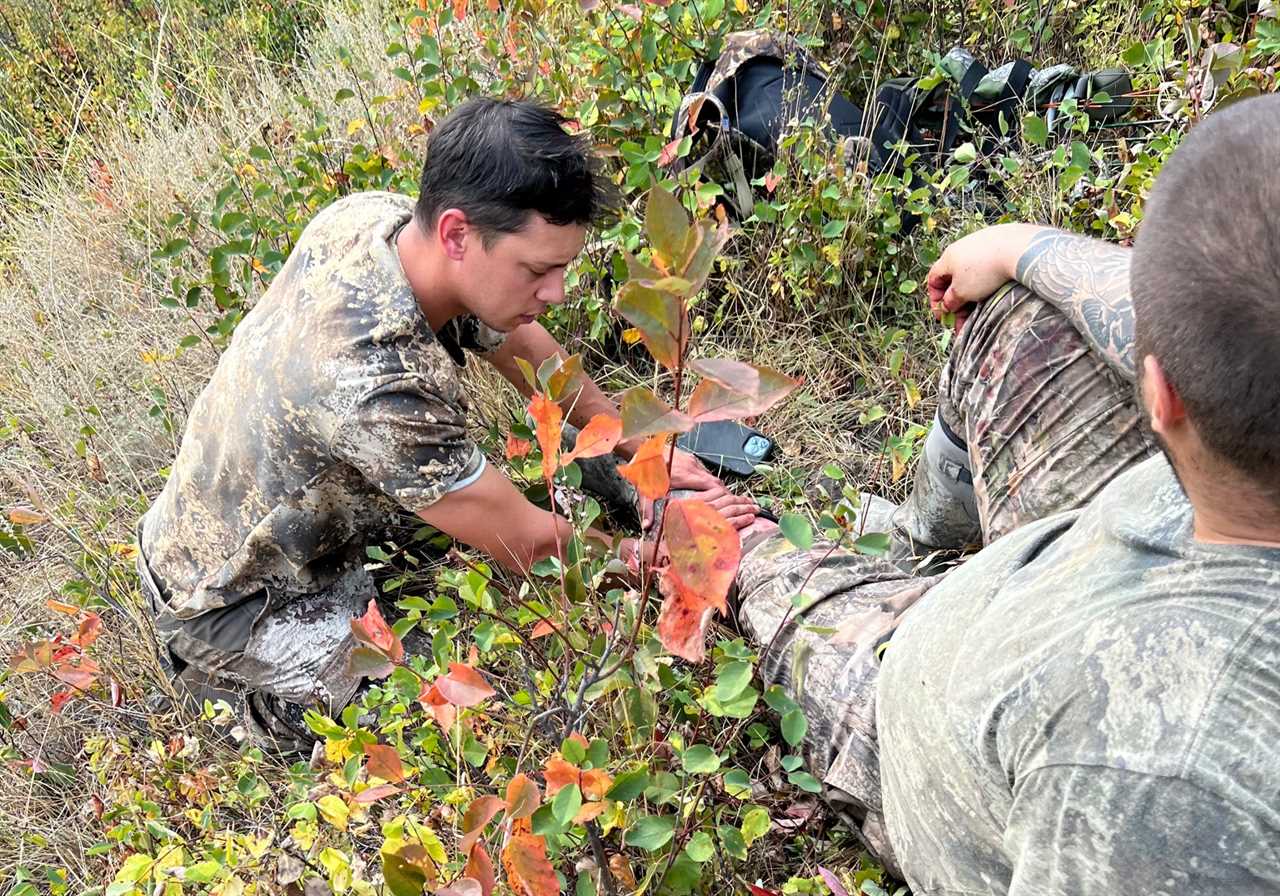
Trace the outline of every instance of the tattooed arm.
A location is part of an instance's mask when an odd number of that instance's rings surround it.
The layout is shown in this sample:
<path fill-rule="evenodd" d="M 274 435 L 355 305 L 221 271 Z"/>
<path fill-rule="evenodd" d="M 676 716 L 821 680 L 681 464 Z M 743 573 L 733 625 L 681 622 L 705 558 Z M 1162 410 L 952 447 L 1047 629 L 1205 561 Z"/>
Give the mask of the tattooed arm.
<path fill-rule="evenodd" d="M 949 246 L 929 273 L 927 287 L 934 315 L 953 311 L 961 324 L 973 304 L 988 297 L 1007 281 L 1016 280 L 1065 313 L 1102 359 L 1127 380 L 1134 381 L 1133 317 L 1128 280 L 1130 250 L 1102 241 L 1036 225 L 1006 224 L 987 228 L 965 237 Z"/>
<path fill-rule="evenodd" d="M 1130 249 L 1102 241 L 1053 229 L 1044 229 L 1036 234 L 1018 260 L 1015 269 L 1015 279 L 1066 314 L 1099 355 L 1130 383 L 1135 380 L 1134 337 L 1134 318 L 1129 286 Z"/>

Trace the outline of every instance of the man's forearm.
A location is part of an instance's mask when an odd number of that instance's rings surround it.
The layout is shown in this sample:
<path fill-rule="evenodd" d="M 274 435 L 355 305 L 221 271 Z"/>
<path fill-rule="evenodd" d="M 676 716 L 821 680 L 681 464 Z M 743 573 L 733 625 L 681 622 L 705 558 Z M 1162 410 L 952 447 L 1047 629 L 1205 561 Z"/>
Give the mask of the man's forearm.
<path fill-rule="evenodd" d="M 1045 227 L 1034 234 L 1016 262 L 1015 279 L 1067 315 L 1094 350 L 1118 373 L 1130 382 L 1135 381 L 1134 318 L 1129 286 L 1130 250 L 1111 243 Z"/>

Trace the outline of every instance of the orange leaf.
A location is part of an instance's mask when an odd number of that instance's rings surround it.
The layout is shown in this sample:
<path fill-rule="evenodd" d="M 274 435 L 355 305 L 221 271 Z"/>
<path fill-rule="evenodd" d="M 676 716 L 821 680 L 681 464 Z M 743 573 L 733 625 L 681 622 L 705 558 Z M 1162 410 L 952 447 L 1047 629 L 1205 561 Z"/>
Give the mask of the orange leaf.
<path fill-rule="evenodd" d="M 581 772 L 579 768 L 563 759 L 556 753 L 549 759 L 544 770 L 547 797 L 551 797 L 567 786 L 579 783 Z"/>
<path fill-rule="evenodd" d="M 370 777 L 376 777 L 391 783 L 403 781 L 405 777 L 401 760 L 396 750 L 389 745 L 377 744 L 365 744 L 364 753 L 368 757 L 367 770 Z"/>
<path fill-rule="evenodd" d="M 542 620 L 533 628 L 530 637 L 535 639 L 547 636 L 555 632 L 555 628 L 548 620 Z"/>
<path fill-rule="evenodd" d="M 765 175 L 764 184 L 766 190 L 770 195 L 774 192 L 781 179 L 779 176 L 772 172 L 770 172 Z"/>
<path fill-rule="evenodd" d="M 597 800 L 603 799 L 605 794 L 613 784 L 613 778 L 602 769 L 592 769 L 581 772 L 580 788 L 585 797 Z"/>
<path fill-rule="evenodd" d="M 552 896 L 560 892 L 559 882 L 554 869 L 547 857 L 545 840 L 542 836 L 522 832 L 513 835 L 502 853 L 502 861 L 513 891 L 520 896 Z"/>
<path fill-rule="evenodd" d="M 664 497 L 670 488 L 667 455 L 667 436 L 659 435 L 648 438 L 636 452 L 629 463 L 618 467 L 619 473 L 634 484 L 641 495 L 652 500 Z"/>
<path fill-rule="evenodd" d="M 540 393 L 535 393 L 528 407 L 528 412 L 534 420 L 537 439 L 543 455 L 542 466 L 544 478 L 550 479 L 556 470 L 561 438 L 563 412 L 559 405 Z"/>
<path fill-rule="evenodd" d="M 468 808 L 462 820 L 463 836 L 460 843 L 460 851 L 465 854 L 470 852 L 472 846 L 476 844 L 482 835 L 485 827 L 497 814 L 507 808 L 507 802 L 499 797 L 491 795 L 484 795 L 474 800 Z"/>
<path fill-rule="evenodd" d="M 665 167 L 671 164 L 677 158 L 680 144 L 684 138 L 680 138 L 671 141 L 663 147 L 657 160 L 658 167 Z"/>
<path fill-rule="evenodd" d="M 594 819 L 604 812 L 608 806 L 607 802 L 601 801 L 584 803 L 574 817 L 573 821 L 577 824 L 583 824 Z"/>
<path fill-rule="evenodd" d="M 460 21 L 465 18 L 467 11 L 467 0 L 452 0 L 452 7 L 454 18 Z"/>
<path fill-rule="evenodd" d="M 353 802 L 360 805 L 368 805 L 373 803 L 380 799 L 400 793 L 400 789 L 392 784 L 384 784 L 366 788 L 352 798 Z"/>
<path fill-rule="evenodd" d="M 37 525 L 46 522 L 47 518 L 41 514 L 29 508 L 18 506 L 8 509 L 8 518 L 11 523 L 19 525 Z"/>
<path fill-rule="evenodd" d="M 509 433 L 507 437 L 505 449 L 505 455 L 508 460 L 512 460 L 518 457 L 525 457 L 530 451 L 533 445 L 528 441 L 518 438 L 513 434 Z"/>
<path fill-rule="evenodd" d="M 734 527 L 711 505 L 696 499 L 672 500 L 667 507 L 664 528 L 664 543 L 671 560 L 666 576 L 675 578 L 685 590 L 697 593 L 705 602 L 714 606 L 722 612 L 727 612 L 726 598 L 737 572 L 741 553 L 740 540 Z"/>
<path fill-rule="evenodd" d="M 482 844 L 477 843 L 471 850 L 464 872 L 466 876 L 475 880 L 479 883 L 482 896 L 490 896 L 494 890 L 496 883 L 496 879 L 492 862 L 487 852 Z"/>
<path fill-rule="evenodd" d="M 561 458 L 564 465 L 578 458 L 590 458 L 607 454 L 612 451 L 621 437 L 622 423 L 620 418 L 610 414 L 598 414 L 593 417 L 579 433 L 573 449 Z"/>
<path fill-rule="evenodd" d="M 685 590 L 674 576 L 665 575 L 659 581 L 659 588 L 665 598 L 659 616 L 657 629 L 660 641 L 668 651 L 691 662 L 700 662 L 705 656 L 705 633 L 715 608 L 696 593 Z"/>
<path fill-rule="evenodd" d="M 356 639 L 381 651 L 394 663 L 400 663 L 403 659 L 403 647 L 400 640 L 386 623 L 378 607 L 375 599 L 371 598 L 366 611 L 362 617 L 351 620 L 351 629 Z"/>
<path fill-rule="evenodd" d="M 538 787 L 535 782 L 526 775 L 521 773 L 512 778 L 508 785 L 506 793 L 506 800 L 508 807 L 508 817 L 519 820 L 531 816 L 541 803 L 541 797 Z"/>
<path fill-rule="evenodd" d="M 460 663 L 451 663 L 449 673 L 437 679 L 435 685 L 439 692 L 449 703 L 459 707 L 472 707 L 497 693 L 473 667 Z"/>
<path fill-rule="evenodd" d="M 779 401 L 800 385 L 800 381 L 790 378 L 771 368 L 748 364 L 725 358 L 698 359 L 690 363 L 691 368 L 704 377 L 692 394 L 688 406 L 689 414 L 699 422 L 707 422 L 742 418 L 760 414 Z"/>
<path fill-rule="evenodd" d="M 97 613 L 90 612 L 81 622 L 76 635 L 72 638 L 72 642 L 82 648 L 88 648 L 98 637 L 101 630 L 101 619 Z"/>
<path fill-rule="evenodd" d="M 46 599 L 46 606 L 52 611 L 66 615 L 76 616 L 82 609 L 78 606 L 62 602 L 52 598 Z"/>
<path fill-rule="evenodd" d="M 428 686 L 424 681 L 418 700 L 430 713 L 443 730 L 447 732 L 452 728 L 457 716 L 457 709 L 447 701 L 440 692 L 435 684 Z"/>

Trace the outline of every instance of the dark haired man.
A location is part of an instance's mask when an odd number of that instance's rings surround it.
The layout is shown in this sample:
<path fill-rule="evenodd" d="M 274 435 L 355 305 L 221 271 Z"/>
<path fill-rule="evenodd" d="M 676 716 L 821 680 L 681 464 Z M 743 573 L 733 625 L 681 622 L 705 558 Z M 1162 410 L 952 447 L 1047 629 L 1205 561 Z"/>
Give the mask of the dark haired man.
<path fill-rule="evenodd" d="M 336 712 L 354 696 L 361 679 L 349 670 L 350 620 L 362 613 L 376 589 L 363 565 L 365 549 L 406 511 L 517 571 L 554 552 L 570 535 L 567 521 L 530 503 L 486 459 L 467 434 L 468 403 L 459 374 L 466 350 L 480 354 L 524 392 L 515 358 L 537 365 L 563 350 L 535 319 L 565 298 L 565 270 L 582 249 L 587 228 L 612 210 L 615 189 L 598 171 L 584 137 L 569 135 L 559 114 L 538 104 L 477 99 L 461 105 L 432 130 L 417 201 L 390 193 L 355 194 L 331 205 L 310 223 L 267 292 L 242 321 L 209 384 L 193 405 L 171 478 L 141 522 L 139 569 L 180 684 L 199 696 L 235 696 L 246 691 L 249 729 L 261 740 L 304 750 L 311 737 L 300 717 L 308 705 Z M 754 504 L 731 494 L 689 454 L 677 453 L 672 475 L 742 525 L 752 520 Z M 567 402 L 571 424 L 617 408 L 589 380 Z"/>
<path fill-rule="evenodd" d="M 835 803 L 852 814 L 870 845 L 921 894 L 1255 894 L 1280 892 L 1280 325 L 1280 233 L 1272 219 L 1280 201 L 1280 97 L 1263 97 L 1222 109 L 1194 128 L 1160 173 L 1133 250 L 1045 228 L 1009 224 L 978 232 L 950 246 L 929 274 L 933 310 L 966 316 L 941 380 L 939 422 L 920 462 L 914 493 L 892 519 L 899 541 L 926 550 L 986 546 L 944 576 L 912 577 L 887 560 L 790 548 L 763 520 L 748 528 L 739 583 L 741 624 L 764 644 L 763 675 L 787 688 L 809 713 L 806 758 Z M 803 588 L 807 609 L 797 620 L 791 597 Z"/>

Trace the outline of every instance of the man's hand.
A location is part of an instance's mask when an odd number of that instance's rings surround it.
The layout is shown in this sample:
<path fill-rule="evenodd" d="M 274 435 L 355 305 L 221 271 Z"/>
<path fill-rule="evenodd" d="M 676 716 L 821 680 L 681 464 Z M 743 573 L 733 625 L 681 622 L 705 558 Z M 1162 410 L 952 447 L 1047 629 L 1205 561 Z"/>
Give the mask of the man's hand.
<path fill-rule="evenodd" d="M 692 454 L 676 447 L 671 468 L 671 490 L 684 490 L 694 492 L 690 497 L 706 502 L 716 509 L 739 530 L 753 523 L 758 506 L 752 499 L 732 493 Z M 654 523 L 654 502 L 641 498 L 642 527 L 647 531 Z"/>
<path fill-rule="evenodd" d="M 952 243 L 930 269 L 926 282 L 931 313 L 940 321 L 945 313 L 955 313 L 955 327 L 957 334 L 975 304 L 985 299 L 1015 277 L 1017 263 L 1025 251 L 1033 236 L 1044 229 L 1036 225 L 1018 224 L 1004 224 L 983 229 Z"/>

